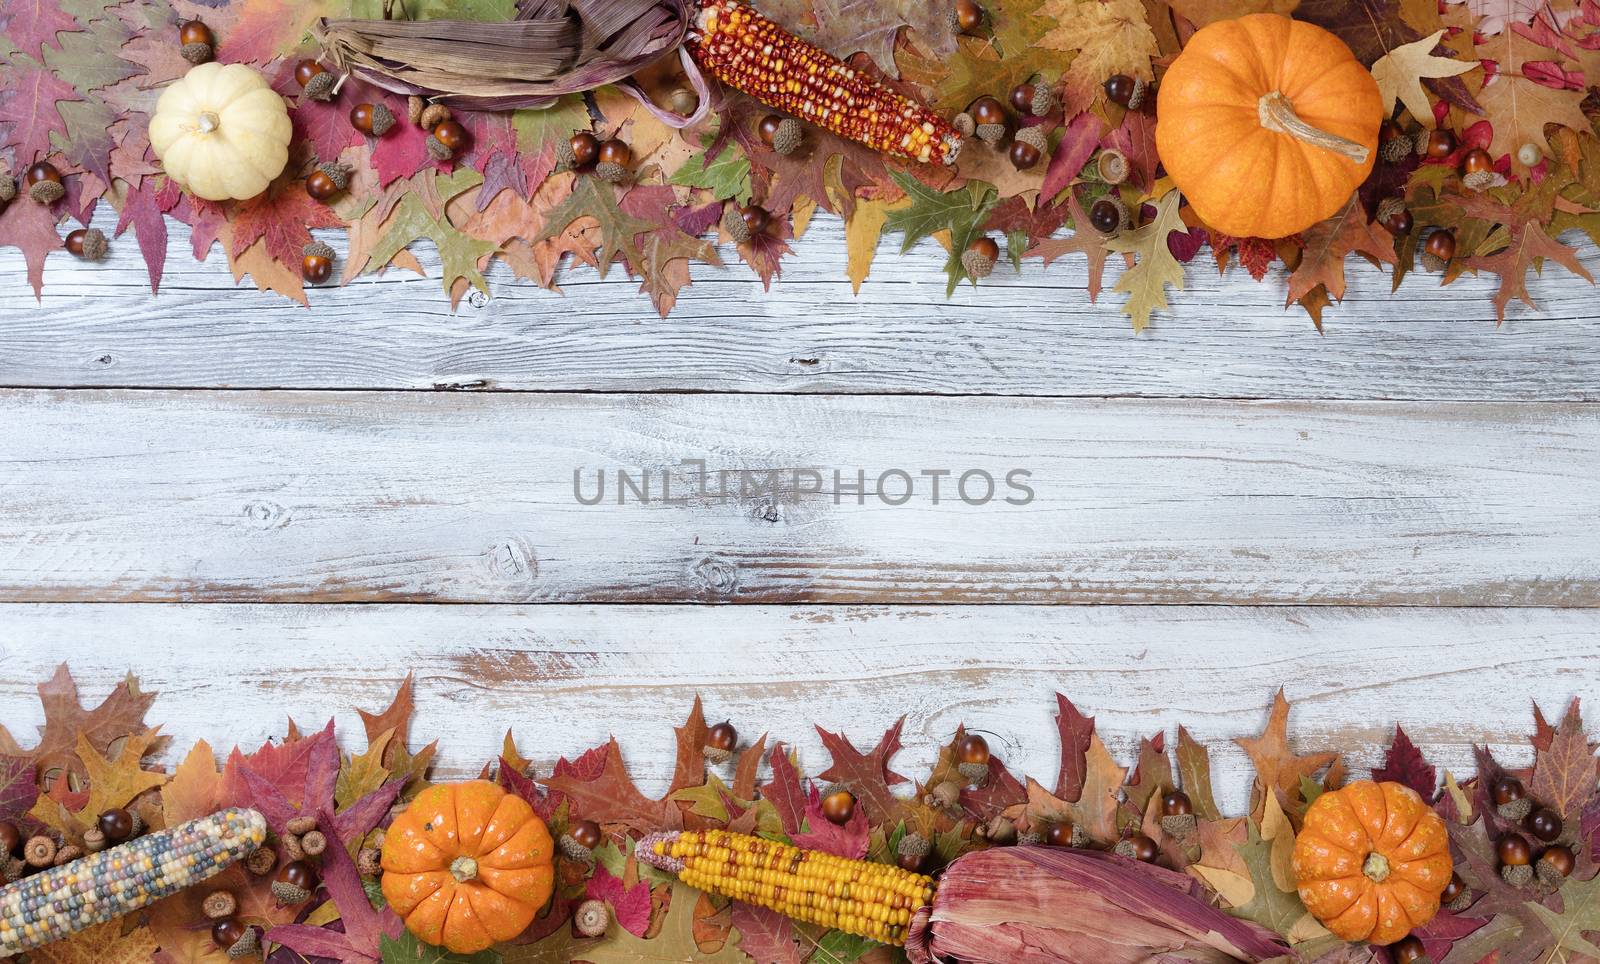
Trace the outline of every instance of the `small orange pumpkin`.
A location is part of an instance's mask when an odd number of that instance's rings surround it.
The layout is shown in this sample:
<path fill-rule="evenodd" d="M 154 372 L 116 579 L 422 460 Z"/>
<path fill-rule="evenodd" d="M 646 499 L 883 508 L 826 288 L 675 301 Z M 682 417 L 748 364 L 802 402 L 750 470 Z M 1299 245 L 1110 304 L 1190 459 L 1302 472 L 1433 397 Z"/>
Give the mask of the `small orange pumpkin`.
<path fill-rule="evenodd" d="M 1295 234 L 1337 213 L 1372 170 L 1384 108 L 1376 81 L 1340 39 L 1318 26 L 1275 14 L 1257 14 L 1211 23 L 1194 34 L 1163 77 L 1158 93 L 1157 150 L 1166 170 L 1203 222 L 1216 229 L 1238 237 L 1280 238 Z"/>
<path fill-rule="evenodd" d="M 1444 821 L 1409 787 L 1391 782 L 1360 781 L 1321 795 L 1310 807 L 1294 846 L 1293 867 L 1300 896 L 1309 911 L 1337 936 L 1346 940 L 1389 945 L 1432 918 L 1439 910 L 1441 894 L 1450 881 L 1453 869 Z"/>
<path fill-rule="evenodd" d="M 473 954 L 515 937 L 527 928 L 553 892 L 553 843 L 548 829 L 526 801 L 489 782 L 480 780 L 428 787 L 393 821 L 382 848 L 382 891 L 391 908 L 404 920 L 406 927 L 422 941 L 460 954 Z"/>

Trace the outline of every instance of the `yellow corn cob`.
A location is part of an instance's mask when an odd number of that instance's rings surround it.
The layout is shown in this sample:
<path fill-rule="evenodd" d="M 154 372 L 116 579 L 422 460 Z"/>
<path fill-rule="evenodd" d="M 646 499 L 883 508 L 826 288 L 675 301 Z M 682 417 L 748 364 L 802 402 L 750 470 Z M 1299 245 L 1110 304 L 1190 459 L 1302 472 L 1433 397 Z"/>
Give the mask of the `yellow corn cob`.
<path fill-rule="evenodd" d="M 918 908 L 931 903 L 936 887 L 931 877 L 902 870 L 896 866 L 846 858 L 804 849 L 750 835 L 711 830 L 654 834 L 641 840 L 636 853 L 642 861 L 675 874 L 685 883 L 710 893 L 766 907 L 792 918 L 889 944 L 903 945 L 907 925 Z"/>
<path fill-rule="evenodd" d="M 962 137 L 947 121 L 917 103 L 861 73 L 821 49 L 793 35 L 740 0 L 704 0 L 688 47 L 701 67 L 717 79 L 767 105 L 884 153 L 925 162 L 955 163 Z"/>
<path fill-rule="evenodd" d="M 10 956 L 66 937 L 79 930 L 125 915 L 213 876 L 258 848 L 266 837 L 265 819 L 254 810 L 228 809 L 23 878 L 0 889 L 0 957 Z"/>

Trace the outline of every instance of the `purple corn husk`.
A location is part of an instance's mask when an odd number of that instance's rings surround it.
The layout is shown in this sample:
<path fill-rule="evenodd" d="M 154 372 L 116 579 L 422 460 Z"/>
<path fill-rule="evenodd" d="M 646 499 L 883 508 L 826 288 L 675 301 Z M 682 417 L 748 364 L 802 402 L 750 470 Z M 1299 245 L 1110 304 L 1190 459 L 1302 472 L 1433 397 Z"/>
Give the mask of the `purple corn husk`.
<path fill-rule="evenodd" d="M 944 873 L 932 906 L 921 909 L 910 925 L 906 949 L 913 964 L 955 960 L 972 964 L 1135 964 L 1166 959 L 1209 964 L 1243 961 L 1252 964 L 1287 954 L 1287 944 L 1266 928 L 1229 916 L 1205 902 L 1200 884 L 1186 875 L 1104 853 L 1046 847 L 1017 846 L 983 850 L 958 858 Z"/>
<path fill-rule="evenodd" d="M 560 97 L 614 83 L 641 101 L 654 116 L 677 128 L 702 120 L 710 108 L 710 91 L 703 75 L 683 48 L 694 14 L 693 0 L 519 0 L 517 18 L 509 23 L 344 19 L 320 19 L 311 29 L 333 67 L 393 93 L 418 96 L 467 109 L 495 110 L 550 107 Z M 696 113 L 688 118 L 657 107 L 628 77 L 675 52 L 680 56 L 689 84 L 700 100 Z"/>

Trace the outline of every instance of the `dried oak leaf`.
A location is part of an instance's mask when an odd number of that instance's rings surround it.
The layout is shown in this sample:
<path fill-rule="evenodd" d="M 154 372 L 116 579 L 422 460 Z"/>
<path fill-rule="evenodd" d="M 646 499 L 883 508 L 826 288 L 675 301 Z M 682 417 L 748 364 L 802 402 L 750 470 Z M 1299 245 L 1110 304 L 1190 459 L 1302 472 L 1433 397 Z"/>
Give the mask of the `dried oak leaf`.
<path fill-rule="evenodd" d="M 625 213 L 618 205 L 618 188 L 592 177 L 582 177 L 575 181 L 571 192 L 548 216 L 540 232 L 527 240 L 536 243 L 556 238 L 581 221 L 591 222 L 598 230 L 600 237 L 597 244 L 588 246 L 591 252 L 598 252 L 595 262 L 601 277 L 605 277 L 611 265 L 620 258 L 630 265 L 644 260 L 637 238 L 656 227 L 652 223 Z"/>
<path fill-rule="evenodd" d="M 1336 762 L 1340 755 L 1332 752 L 1318 753 L 1303 757 L 1295 755 L 1288 744 L 1287 723 L 1290 706 L 1281 688 L 1275 696 L 1266 729 L 1259 737 L 1234 740 L 1249 756 L 1257 772 L 1256 787 L 1258 798 L 1251 810 L 1260 813 L 1267 797 L 1276 797 L 1275 803 L 1293 802 L 1300 795 L 1300 779 L 1312 777 L 1317 771 Z"/>
<path fill-rule="evenodd" d="M 1157 799 L 1175 787 L 1170 761 L 1165 750 L 1165 734 L 1159 733 L 1152 738 L 1141 739 L 1139 757 L 1125 787 L 1126 798 L 1138 813 L 1143 814 L 1152 799 Z"/>
<path fill-rule="evenodd" d="M 636 937 L 613 921 L 605 936 L 596 939 L 570 941 L 565 957 L 543 957 L 521 956 L 514 951 L 503 956 L 504 964 L 529 964 L 533 962 L 574 960 L 597 964 L 741 964 L 749 959 L 740 947 L 741 936 L 737 930 L 730 931 L 726 940 L 714 951 L 702 951 L 694 929 L 698 921 L 696 906 L 701 900 L 701 893 L 675 880 L 671 885 L 669 905 L 654 937 L 649 939 Z"/>
<path fill-rule="evenodd" d="M 602 823 L 621 824 L 643 833 L 681 828 L 683 811 L 669 799 L 651 800 L 640 792 L 627 773 L 617 741 L 613 738 L 603 745 L 590 750 L 573 761 L 559 760 L 552 776 L 538 782 L 549 790 L 563 794 L 576 816 Z"/>
<path fill-rule="evenodd" d="M 5 23 L 4 34 L 14 50 L 36 58 L 48 52 L 47 48 L 61 49 L 61 34 L 84 30 L 74 16 L 64 11 L 56 0 L 3 0 L 0 4 L 0 22 Z"/>
<path fill-rule="evenodd" d="M 1157 40 L 1147 21 L 1146 12 L 1141 0 L 1047 0 L 1040 9 L 1042 16 L 1055 18 L 1058 24 L 1037 41 L 1039 47 L 1073 54 L 1072 60 L 1062 77 L 1061 100 L 1068 117 L 1087 110 L 1099 97 L 1106 78 L 1120 74 L 1147 81 L 1153 80 L 1152 59 L 1159 55 Z"/>
<path fill-rule="evenodd" d="M 1057 718 L 1062 737 L 1062 766 L 1056 793 L 1052 794 L 1030 777 L 1026 785 L 1027 802 L 1008 809 L 1005 814 L 1015 820 L 1023 820 L 1036 832 L 1046 823 L 1066 823 L 1079 828 L 1093 840 L 1108 846 L 1119 838 L 1116 818 L 1119 796 L 1127 771 L 1117 765 L 1093 728 L 1093 719 L 1082 716 L 1070 702 L 1058 694 L 1061 711 Z"/>
<path fill-rule="evenodd" d="M 437 752 L 437 741 L 432 742 L 413 755 L 408 746 L 410 723 L 415 710 L 414 693 L 414 673 L 408 673 L 390 704 L 383 712 L 374 714 L 358 709 L 370 748 L 387 733 L 390 734 L 380 760 L 381 766 L 393 777 L 405 781 L 403 796 L 409 799 L 426 787 L 425 775 Z M 364 794 L 352 794 L 351 800 Z"/>
<path fill-rule="evenodd" d="M 955 36 L 948 26 L 948 11 L 944 6 L 924 0 L 777 0 L 762 5 L 767 14 L 818 46 L 843 59 L 863 52 L 889 77 L 899 77 L 894 51 L 902 29 L 910 28 L 918 44 L 935 56 L 946 56 L 955 49 Z"/>
<path fill-rule="evenodd" d="M 309 229 L 336 227 L 344 224 L 328 206 L 310 197 L 302 182 L 283 177 L 275 181 L 262 195 L 237 204 L 229 219 L 232 224 L 231 254 L 237 256 L 259 241 L 265 245 L 266 253 L 278 262 L 298 268 L 302 257 L 302 250 L 312 239 Z"/>
<path fill-rule="evenodd" d="M 1533 775 L 1529 790 L 1534 798 L 1553 809 L 1567 821 L 1576 820 L 1584 807 L 1596 795 L 1596 768 L 1595 745 L 1587 739 L 1579 709 L 1579 700 L 1575 698 L 1552 735 L 1548 747 L 1537 751 Z"/>
<path fill-rule="evenodd" d="M 4 90 L 0 92 L 0 127 L 4 127 L 4 138 L 0 145 L 13 149 L 16 165 L 26 166 L 52 152 L 52 139 L 67 139 L 68 133 L 61 109 L 62 104 L 82 102 L 77 91 L 30 57 L 22 54 L 10 57 Z"/>
<path fill-rule="evenodd" d="M 1433 801 L 1437 798 L 1438 782 L 1436 769 L 1429 764 L 1401 727 L 1397 725 L 1393 742 L 1387 752 L 1384 765 L 1373 770 L 1372 777 L 1375 781 L 1390 781 L 1400 783 L 1414 790 L 1426 801 Z"/>
<path fill-rule="evenodd" d="M 95 709 L 87 710 L 81 705 L 77 685 L 66 666 L 62 663 L 51 679 L 38 687 L 45 720 L 40 728 L 41 740 L 32 750 L 24 751 L 4 729 L 0 726 L 0 752 L 32 757 L 41 777 L 48 779 L 68 770 L 79 778 L 87 777 L 87 770 L 76 753 L 81 739 L 97 753 L 107 754 L 115 741 L 146 730 L 144 717 L 157 694 L 141 692 L 136 678 L 130 674 Z M 0 216 L 0 243 L 4 243 L 3 227 L 18 209 L 41 208 L 31 204 L 11 204 Z"/>
<path fill-rule="evenodd" d="M 792 836 L 800 831 L 803 825 L 807 801 L 806 790 L 784 744 L 780 742 L 775 744 L 770 757 L 772 780 L 760 787 L 761 797 L 774 805 L 785 833 Z"/>
<path fill-rule="evenodd" d="M 859 752 L 846 736 L 816 727 L 823 744 L 831 756 L 832 764 L 818 776 L 819 781 L 847 784 L 873 825 L 891 824 L 898 819 L 902 801 L 893 794 L 889 787 L 907 782 L 906 778 L 889 768 L 890 760 L 901 748 L 901 733 L 906 719 L 901 716 L 884 734 L 873 748 L 866 753 Z"/>
<path fill-rule="evenodd" d="M 1528 271 L 1541 271 L 1544 260 L 1552 260 L 1593 284 L 1594 278 L 1580 262 L 1575 249 L 1552 239 L 1541 224 L 1526 213 L 1500 203 L 1490 198 L 1481 196 L 1462 200 L 1459 205 L 1463 211 L 1488 223 L 1496 221 L 1504 225 L 1508 233 L 1508 243 L 1496 253 L 1459 259 L 1463 268 L 1489 271 L 1500 276 L 1500 285 L 1493 300 L 1499 321 L 1503 322 L 1510 302 L 1516 299 L 1531 307 L 1536 307 L 1526 287 Z"/>
<path fill-rule="evenodd" d="M 722 262 L 714 244 L 684 232 L 670 215 L 676 202 L 672 188 L 662 185 L 635 185 L 619 201 L 619 209 L 625 214 L 653 224 L 654 228 L 638 237 L 640 260 L 629 264 L 630 271 L 641 279 L 641 291 L 648 295 L 661 317 L 667 317 L 681 291 L 691 283 L 690 270 L 691 260 L 719 267 Z M 683 752 L 684 734 L 680 732 L 680 769 L 687 765 Z"/>
<path fill-rule="evenodd" d="M 1316 24 L 1332 32 L 1347 44 L 1362 63 L 1368 66 L 1397 48 L 1421 39 L 1422 34 L 1405 21 L 1403 14 L 1406 4 L 1399 0 L 1301 0 L 1294 12 L 1295 18 Z M 1454 106 L 1471 113 L 1482 114 L 1484 109 L 1473 98 L 1461 77 L 1429 78 L 1424 84 L 1437 95 Z M 1442 56 L 1449 52 L 1441 49 L 1433 52 Z"/>
<path fill-rule="evenodd" d="M 1215 802 L 1212 785 L 1209 754 L 1204 745 L 1195 740 L 1181 724 L 1178 730 L 1178 743 L 1175 753 L 1181 788 L 1189 798 L 1196 815 L 1201 821 L 1216 821 L 1223 817 Z"/>
<path fill-rule="evenodd" d="M 731 95 L 720 113 L 719 131 L 706 150 L 710 156 L 721 158 L 730 139 L 737 144 L 752 166 L 752 177 L 762 188 L 754 192 L 757 199 L 777 219 L 792 212 L 801 198 L 808 198 L 827 210 L 847 219 L 853 213 L 857 195 L 872 188 L 880 194 L 893 188 L 883 155 L 863 145 L 842 138 L 822 128 L 808 127 L 805 148 L 790 155 L 779 155 L 757 136 L 757 125 L 770 109 L 741 94 Z"/>
<path fill-rule="evenodd" d="M 1179 214 L 1180 194 L 1172 189 L 1155 203 L 1156 213 L 1149 223 L 1111 238 L 1105 242 L 1106 249 L 1134 255 L 1137 263 L 1123 272 L 1113 289 L 1129 296 L 1122 309 L 1129 317 L 1136 333 L 1149 326 L 1151 314 L 1168 306 L 1166 291 L 1168 285 L 1182 291 L 1184 283 L 1184 269 L 1169 247 L 1169 236 L 1176 232 L 1187 232 Z"/>
<path fill-rule="evenodd" d="M 1067 201 L 1074 233 L 1066 238 L 1048 238 L 1037 243 L 1026 252 L 1027 257 L 1040 256 L 1047 267 L 1055 260 L 1071 253 L 1082 254 L 1087 258 L 1086 288 L 1092 303 L 1096 301 L 1103 285 L 1104 267 L 1110 252 L 1105 243 L 1107 238 L 1093 229 L 1074 191 L 1069 191 Z M 1132 256 L 1125 256 L 1127 263 L 1131 266 Z"/>
<path fill-rule="evenodd" d="M 1538 902 L 1529 901 L 1526 908 L 1543 926 L 1549 937 L 1540 946 L 1542 960 L 1550 961 L 1587 961 L 1600 960 L 1600 948 L 1588 935 L 1600 936 L 1600 874 L 1584 881 L 1569 877 L 1556 893 L 1562 908 L 1558 911 Z"/>
<path fill-rule="evenodd" d="M 1342 209 L 1332 217 L 1313 226 L 1301 234 L 1304 244 L 1301 261 L 1290 276 L 1286 305 L 1298 301 L 1320 285 L 1325 287 L 1330 297 L 1341 302 L 1346 289 L 1345 262 L 1351 253 L 1363 254 L 1383 263 L 1396 264 L 1394 238 L 1384 227 L 1368 219 L 1366 210 L 1356 195 L 1352 195 Z"/>
<path fill-rule="evenodd" d="M 1479 62 L 1436 56 L 1435 52 L 1446 31 L 1442 28 L 1430 36 L 1395 48 L 1371 64 L 1371 72 L 1379 87 L 1380 98 L 1391 111 L 1396 99 L 1425 127 L 1431 128 L 1435 126 L 1431 100 L 1421 84 L 1426 79 L 1457 77 L 1481 66 Z"/>
<path fill-rule="evenodd" d="M 947 115 L 966 110 L 978 97 L 1008 90 L 1039 75 L 1049 84 L 1061 76 L 1062 58 L 1059 52 L 1038 45 L 1048 33 L 1060 26 L 1060 22 L 1041 8 L 1045 0 L 992 0 L 984 5 L 993 24 L 992 38 L 959 38 L 954 54 L 942 57 L 905 51 L 900 57 L 903 74 L 933 89 L 933 107 Z"/>

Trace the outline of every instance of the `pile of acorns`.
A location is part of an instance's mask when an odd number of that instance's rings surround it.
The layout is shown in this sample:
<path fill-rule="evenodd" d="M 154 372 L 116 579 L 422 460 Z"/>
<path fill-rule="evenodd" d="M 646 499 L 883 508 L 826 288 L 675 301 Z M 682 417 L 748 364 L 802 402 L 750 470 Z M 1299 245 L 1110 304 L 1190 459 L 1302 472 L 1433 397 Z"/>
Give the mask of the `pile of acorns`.
<path fill-rule="evenodd" d="M 1044 118 L 1057 110 L 1059 103 L 1053 87 L 1042 83 L 1028 82 L 1013 88 L 1008 99 L 1022 123 L 1017 127 L 1008 151 L 1009 160 L 1019 170 L 1031 169 L 1040 163 L 1049 148 L 1044 126 L 1025 124 L 1026 120 Z M 1013 130 L 1013 119 L 1006 107 L 994 96 L 982 96 L 972 103 L 967 110 L 954 118 L 953 125 L 964 137 L 975 137 L 989 146 L 999 149 Z"/>
<path fill-rule="evenodd" d="M 1560 815 L 1550 808 L 1539 805 L 1529 796 L 1521 781 L 1506 774 L 1490 786 L 1490 798 L 1501 820 L 1514 826 L 1503 833 L 1495 844 L 1502 878 L 1515 887 L 1525 887 L 1536 881 L 1546 889 L 1555 890 L 1575 870 L 1576 862 L 1573 846 L 1577 837 L 1568 832 Z M 1447 889 L 1445 904 L 1450 907 L 1451 898 Z M 1533 859 L 1534 850 L 1541 848 L 1537 861 Z"/>
<path fill-rule="evenodd" d="M 584 131 L 575 133 L 566 142 L 558 142 L 557 149 L 558 169 L 582 174 L 591 174 L 606 182 L 616 184 L 621 183 L 627 179 L 633 159 L 631 147 L 621 139 L 611 138 L 602 141 L 592 133 Z"/>
<path fill-rule="evenodd" d="M 265 877 L 277 871 L 269 888 L 279 906 L 295 906 L 308 902 L 321 881 L 314 862 L 330 847 L 330 838 L 319 828 L 315 817 L 302 815 L 289 820 L 274 846 L 271 841 L 253 852 L 244 862 L 245 869 L 254 876 Z M 228 890 L 219 889 L 208 893 L 202 904 L 202 911 L 210 922 L 213 943 L 233 959 L 256 955 L 260 949 L 260 929 L 237 918 L 239 904 L 236 896 Z M 280 847 L 287 861 L 278 868 L 278 851 Z"/>
<path fill-rule="evenodd" d="M 16 823 L 0 820 L 0 852 L 3 856 L 3 866 L 0 871 L 5 883 L 11 883 L 31 874 L 78 859 L 88 853 L 96 853 L 140 836 L 146 828 L 143 821 L 135 811 L 115 807 L 100 814 L 93 825 L 82 834 L 82 847 L 67 842 L 56 831 L 42 831 L 25 839 Z"/>
<path fill-rule="evenodd" d="M 62 175 L 55 165 L 47 161 L 39 161 L 28 168 L 23 175 L 21 188 L 33 202 L 50 206 L 65 196 L 66 190 Z M 103 232 L 94 228 L 79 228 L 68 233 L 63 242 L 69 253 L 86 260 L 101 260 L 108 252 L 108 241 Z M 9 171 L 0 171 L 0 211 L 4 210 L 18 195 L 18 183 Z"/>

